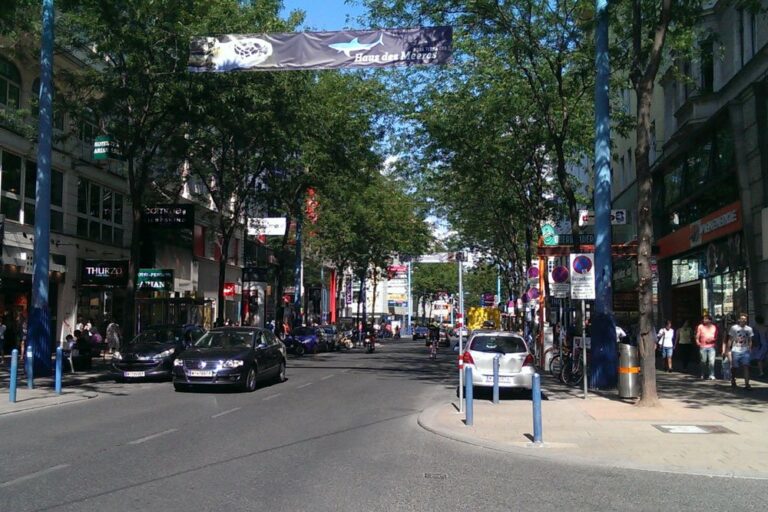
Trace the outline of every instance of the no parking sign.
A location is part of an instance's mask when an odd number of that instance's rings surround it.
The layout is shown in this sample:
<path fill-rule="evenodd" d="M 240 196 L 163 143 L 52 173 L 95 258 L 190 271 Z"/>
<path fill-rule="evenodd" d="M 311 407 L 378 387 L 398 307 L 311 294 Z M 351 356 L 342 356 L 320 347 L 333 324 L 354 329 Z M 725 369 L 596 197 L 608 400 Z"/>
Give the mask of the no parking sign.
<path fill-rule="evenodd" d="M 577 253 L 575 254 L 570 254 L 570 290 L 572 299 L 595 300 L 595 284 L 594 253 Z"/>

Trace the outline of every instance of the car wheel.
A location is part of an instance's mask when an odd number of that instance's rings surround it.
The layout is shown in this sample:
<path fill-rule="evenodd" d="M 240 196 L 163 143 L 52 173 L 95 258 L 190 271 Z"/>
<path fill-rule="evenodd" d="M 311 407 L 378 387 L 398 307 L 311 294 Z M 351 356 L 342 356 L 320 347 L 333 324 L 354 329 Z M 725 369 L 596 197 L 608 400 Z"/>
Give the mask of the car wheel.
<path fill-rule="evenodd" d="M 300 356 L 298 357 L 303 356 L 306 350 L 303 344 L 299 343 L 295 346 L 294 351 L 295 355 Z"/>
<path fill-rule="evenodd" d="M 253 392 L 256 388 L 256 369 L 252 366 L 248 371 L 244 383 L 244 390 L 248 392 Z"/>
<path fill-rule="evenodd" d="M 279 383 L 285 382 L 287 380 L 286 371 L 286 364 L 284 360 L 281 360 L 279 365 L 278 372 L 275 379 L 276 382 Z"/>

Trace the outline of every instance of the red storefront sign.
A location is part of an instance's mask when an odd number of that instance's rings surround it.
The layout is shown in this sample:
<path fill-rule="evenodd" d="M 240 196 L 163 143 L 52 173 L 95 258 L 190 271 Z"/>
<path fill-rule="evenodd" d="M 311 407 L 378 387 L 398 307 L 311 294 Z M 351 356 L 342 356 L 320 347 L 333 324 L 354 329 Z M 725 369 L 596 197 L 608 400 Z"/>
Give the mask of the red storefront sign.
<path fill-rule="evenodd" d="M 722 208 L 658 240 L 657 244 L 659 248 L 658 259 L 664 259 L 685 252 L 690 249 L 738 231 L 742 230 L 742 218 L 740 201 L 737 201 Z"/>
<path fill-rule="evenodd" d="M 223 295 L 226 297 L 231 297 L 235 296 L 236 287 L 235 283 L 224 283 L 223 291 Z"/>

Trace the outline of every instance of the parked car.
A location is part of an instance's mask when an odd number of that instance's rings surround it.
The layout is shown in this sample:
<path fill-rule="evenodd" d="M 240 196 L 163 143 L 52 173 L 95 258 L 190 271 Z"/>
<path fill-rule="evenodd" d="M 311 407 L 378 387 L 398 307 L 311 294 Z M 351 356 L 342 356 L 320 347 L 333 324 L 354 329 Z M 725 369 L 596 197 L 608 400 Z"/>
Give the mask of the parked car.
<path fill-rule="evenodd" d="M 429 335 L 429 328 L 425 326 L 416 326 L 413 332 L 412 339 L 415 340 L 423 339 L 424 340 L 428 339 Z"/>
<path fill-rule="evenodd" d="M 111 376 L 117 381 L 140 379 L 168 379 L 172 378 L 173 363 L 174 359 L 189 346 L 198 340 L 206 331 L 200 326 L 190 324 L 188 325 L 159 325 L 146 328 L 118 351 L 114 352 L 112 357 Z"/>
<path fill-rule="evenodd" d="M 302 355 L 307 352 L 312 353 L 317 353 L 320 349 L 320 329 L 317 327 L 296 327 L 286 341 L 286 346 L 289 350 L 297 355 Z"/>
<path fill-rule="evenodd" d="M 484 330 L 474 332 L 465 350 L 463 358 L 464 366 L 472 367 L 472 380 L 474 386 L 485 387 L 493 387 L 493 358 L 499 354 L 499 386 L 506 388 L 519 388 L 532 389 L 532 377 L 535 372 L 533 357 L 524 339 L 518 334 L 505 331 Z"/>
<path fill-rule="evenodd" d="M 219 327 L 211 330 L 204 335 L 190 348 L 173 361 L 173 386 L 178 391 L 185 390 L 197 386 L 233 386 L 245 391 L 255 391 L 258 381 L 270 379 L 276 382 L 286 381 L 286 349 L 282 342 L 269 330 L 256 327 Z"/>

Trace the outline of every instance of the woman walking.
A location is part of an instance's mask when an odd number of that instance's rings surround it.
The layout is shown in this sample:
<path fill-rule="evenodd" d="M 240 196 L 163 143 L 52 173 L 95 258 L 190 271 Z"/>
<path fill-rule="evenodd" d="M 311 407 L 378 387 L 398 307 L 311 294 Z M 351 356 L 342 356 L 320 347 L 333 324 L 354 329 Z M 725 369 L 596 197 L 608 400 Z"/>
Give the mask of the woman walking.
<path fill-rule="evenodd" d="M 676 333 L 672 326 L 672 320 L 667 320 L 664 328 L 663 328 L 658 332 L 657 337 L 658 343 L 661 350 L 665 365 L 665 369 L 668 373 L 672 371 L 672 359 L 676 342 Z"/>

